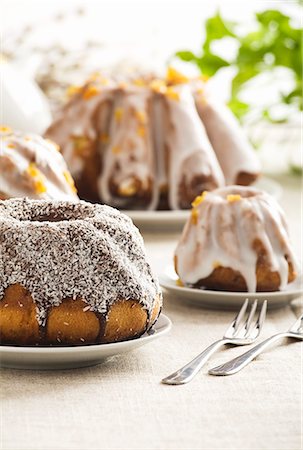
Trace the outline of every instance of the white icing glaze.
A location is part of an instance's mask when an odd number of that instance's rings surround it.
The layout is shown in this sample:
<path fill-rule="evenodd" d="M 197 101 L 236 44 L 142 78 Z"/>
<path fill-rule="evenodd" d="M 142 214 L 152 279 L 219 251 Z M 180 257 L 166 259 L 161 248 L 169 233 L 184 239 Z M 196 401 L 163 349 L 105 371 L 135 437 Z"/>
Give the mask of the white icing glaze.
<path fill-rule="evenodd" d="M 84 138 L 88 141 L 88 145 L 94 145 L 98 138 L 98 131 L 105 119 L 104 107 L 109 107 L 113 99 L 114 91 L 109 87 L 103 87 L 102 91 L 97 95 L 93 96 L 87 100 L 83 99 L 83 94 L 90 85 L 89 83 L 83 87 L 82 91 L 71 98 L 71 99 L 59 114 L 52 126 L 47 131 L 46 135 L 60 145 L 65 159 L 70 170 L 76 181 L 82 172 L 84 166 L 83 157 L 81 150 L 75 147 L 75 140 Z M 103 109 L 103 117 L 100 110 Z M 55 125 L 60 122 L 60 126 Z M 85 108 L 82 107 L 85 103 Z"/>
<path fill-rule="evenodd" d="M 76 200 L 78 198 L 72 184 L 73 183 L 65 162 L 55 144 L 37 135 L 12 132 L 9 128 L 5 131 L 0 131 L 0 197 L 4 195 L 4 198 L 25 197 L 40 199 Z M 37 176 L 32 176 L 30 172 L 31 167 L 36 172 L 37 170 Z M 41 189 L 37 189 L 35 184 L 39 179 Z M 5 130 L 4 126 L 1 130 Z"/>
<path fill-rule="evenodd" d="M 74 147 L 73 136 L 84 137 L 88 140 L 86 151 L 94 152 L 96 147 L 100 158 L 101 170 L 98 182 L 99 200 L 120 208 L 135 209 L 157 209 L 161 198 L 166 195 L 166 203 L 170 209 L 190 208 L 190 201 L 203 189 L 212 189 L 224 185 L 224 177 L 197 112 L 190 84 L 173 85 L 173 92 L 168 93 L 169 85 L 164 83 L 158 90 L 153 87 L 151 77 L 145 77 L 139 87 L 134 81 L 122 84 L 111 79 L 106 86 L 96 80 L 87 84 L 70 100 L 60 115 L 45 134 L 59 144 L 76 181 L 80 180 L 85 158 Z M 92 88 L 97 90 L 91 98 L 85 98 L 85 93 Z M 108 143 L 102 143 L 102 135 L 108 136 Z M 110 104 L 103 116 L 105 102 Z M 145 123 L 141 123 L 140 117 L 143 112 Z M 116 110 L 122 112 L 116 121 Z M 138 134 L 138 127 L 144 128 L 144 132 Z"/>
<path fill-rule="evenodd" d="M 39 324 L 44 324 L 48 308 L 59 305 L 64 298 L 83 299 L 90 307 L 90 311 L 106 314 L 109 306 L 117 300 L 138 300 L 150 315 L 158 296 L 161 301 L 161 293 L 158 283 L 152 272 L 146 257 L 142 236 L 129 218 L 111 207 L 100 205 L 94 205 L 84 202 L 62 202 L 42 200 L 13 199 L 0 202 L 0 300 L 7 287 L 19 283 L 29 291 L 36 304 Z"/>
<path fill-rule="evenodd" d="M 280 277 L 280 289 L 285 288 L 288 280 L 288 265 L 287 260 L 292 263 L 295 269 L 297 265 L 296 260 L 290 245 L 288 232 L 283 212 L 274 199 L 267 194 L 253 188 L 235 186 L 231 186 L 206 193 L 202 202 L 195 207 L 195 221 L 190 218 L 185 226 L 183 233 L 175 252 L 179 277 L 183 283 L 193 285 L 209 276 L 217 266 L 227 267 L 240 272 L 245 280 L 248 292 L 255 292 L 257 288 L 256 281 L 256 265 L 258 254 L 253 247 L 254 241 L 260 241 L 266 252 L 266 257 L 272 271 L 277 271 Z M 228 195 L 240 195 L 241 199 L 234 201 L 227 201 Z"/>
<path fill-rule="evenodd" d="M 152 125 L 153 138 L 156 161 L 157 170 L 157 174 L 156 181 L 158 185 L 158 195 L 161 190 L 168 190 L 168 174 L 166 158 L 166 153 L 165 140 L 166 130 L 164 125 L 166 122 L 167 113 L 166 109 L 167 109 L 164 103 L 165 100 L 163 96 L 157 95 L 159 96 L 154 96 L 152 104 L 152 115 L 151 119 L 153 126 Z"/>
<path fill-rule="evenodd" d="M 197 108 L 211 143 L 224 174 L 227 185 L 236 184 L 239 173 L 251 174 L 255 179 L 260 174 L 261 168 L 258 158 L 241 127 L 238 121 L 226 105 L 217 101 L 210 95 L 206 92 L 197 94 L 197 90 L 195 94 Z"/>
<path fill-rule="evenodd" d="M 180 209 L 180 200 L 179 191 L 182 174 L 189 182 L 193 177 L 201 175 L 212 180 L 213 187 L 224 186 L 224 178 L 220 167 L 209 142 L 203 125 L 200 120 L 196 109 L 190 86 L 182 83 L 181 85 L 174 88 L 179 96 L 179 100 L 166 98 L 168 105 L 168 129 L 165 130 L 165 141 L 169 154 L 169 204 L 172 209 Z"/>
<path fill-rule="evenodd" d="M 98 180 L 100 197 L 107 203 L 119 207 L 125 207 L 129 201 L 129 195 L 115 195 L 111 190 L 112 185 L 116 186 L 118 190 L 125 191 L 129 189 L 138 189 L 141 196 L 147 197 L 146 209 L 154 209 L 156 196 L 155 185 L 155 161 L 151 138 L 149 122 L 149 105 L 151 97 L 150 91 L 141 89 L 134 89 L 127 92 L 121 91 L 116 97 L 114 104 L 112 117 L 109 129 L 109 144 L 102 154 L 103 170 Z M 139 187 L 135 186 L 139 183 Z"/>

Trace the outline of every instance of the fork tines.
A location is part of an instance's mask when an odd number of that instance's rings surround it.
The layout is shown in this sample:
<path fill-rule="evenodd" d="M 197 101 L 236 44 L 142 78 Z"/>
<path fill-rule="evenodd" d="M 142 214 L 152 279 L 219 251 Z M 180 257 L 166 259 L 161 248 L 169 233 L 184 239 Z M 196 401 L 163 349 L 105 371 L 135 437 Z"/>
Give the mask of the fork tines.
<path fill-rule="evenodd" d="M 259 333 L 263 325 L 265 319 L 267 306 L 267 300 L 264 300 L 259 314 L 255 322 L 253 322 L 257 309 L 258 304 L 258 300 L 256 298 L 251 305 L 249 314 L 247 316 L 246 320 L 244 320 L 248 307 L 249 303 L 248 297 L 243 304 L 239 312 L 236 316 L 232 322 L 225 335 L 232 335 L 234 338 L 237 337 L 245 338 L 252 334 L 253 331 Z"/>

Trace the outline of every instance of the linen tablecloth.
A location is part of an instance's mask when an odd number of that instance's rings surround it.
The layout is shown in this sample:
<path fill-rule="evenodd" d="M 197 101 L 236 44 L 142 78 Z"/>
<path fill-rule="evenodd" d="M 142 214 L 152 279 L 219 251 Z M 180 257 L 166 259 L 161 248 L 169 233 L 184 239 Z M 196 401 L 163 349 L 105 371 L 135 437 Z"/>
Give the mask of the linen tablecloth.
<path fill-rule="evenodd" d="M 161 379 L 185 363 L 216 339 L 220 338 L 235 313 L 231 311 L 208 310 L 182 303 L 182 299 L 177 299 L 165 294 L 164 312 L 171 318 L 173 325 L 170 335 L 123 356 L 118 356 L 105 364 L 83 369 L 63 371 L 25 371 L 2 369 L 0 373 L 1 411 L 1 449 L 26 450 L 54 450 L 127 449 L 150 450 L 239 449 L 302 450 L 302 344 L 298 342 L 289 342 L 266 352 L 237 375 L 226 377 L 214 377 L 207 375 L 207 370 L 243 352 L 243 348 L 233 348 L 216 353 L 199 375 L 190 384 L 181 386 L 168 386 L 160 384 Z M 299 257 L 302 250 L 301 187 L 298 180 L 282 179 L 285 189 L 281 202 L 287 214 L 291 233 Z M 151 262 L 156 270 L 169 263 L 178 235 L 169 233 L 154 235 L 149 233 L 144 236 Z M 290 326 L 301 309 L 301 301 L 297 300 L 292 305 L 275 311 L 269 311 L 262 335 L 265 338 Z"/>

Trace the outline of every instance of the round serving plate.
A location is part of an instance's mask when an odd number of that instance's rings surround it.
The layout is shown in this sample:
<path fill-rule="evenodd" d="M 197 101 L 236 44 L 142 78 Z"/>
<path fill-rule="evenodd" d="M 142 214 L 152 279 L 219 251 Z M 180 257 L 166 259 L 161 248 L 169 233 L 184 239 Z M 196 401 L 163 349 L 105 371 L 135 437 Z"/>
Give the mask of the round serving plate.
<path fill-rule="evenodd" d="M 182 229 L 189 215 L 189 210 L 179 210 L 175 211 L 167 210 L 163 211 L 129 210 L 123 210 L 122 212 L 129 216 L 141 231 L 178 231 Z M 270 194 L 278 200 L 281 197 L 283 190 L 279 183 L 266 177 L 261 177 L 253 186 Z"/>
<path fill-rule="evenodd" d="M 92 366 L 99 364 L 114 356 L 122 354 L 144 345 L 166 334 L 170 329 L 172 324 L 169 318 L 162 313 L 153 328 L 139 338 L 126 341 L 113 343 L 83 346 L 57 347 L 40 347 L 0 346 L 0 367 L 6 368 L 40 370 L 55 370 L 68 369 Z"/>
<path fill-rule="evenodd" d="M 180 301 L 194 304 L 198 306 L 210 308 L 222 308 L 224 309 L 239 308 L 246 298 L 253 300 L 257 299 L 262 301 L 267 299 L 268 303 L 268 308 L 276 308 L 283 307 L 291 301 L 299 297 L 303 292 L 303 278 L 302 274 L 293 282 L 287 285 L 286 289 L 282 291 L 249 293 L 247 292 L 236 292 L 220 291 L 201 289 L 182 286 L 183 287 L 177 285 L 178 277 L 172 265 L 169 265 L 159 277 L 160 284 L 164 288 L 171 294 L 170 297 L 177 297 Z"/>

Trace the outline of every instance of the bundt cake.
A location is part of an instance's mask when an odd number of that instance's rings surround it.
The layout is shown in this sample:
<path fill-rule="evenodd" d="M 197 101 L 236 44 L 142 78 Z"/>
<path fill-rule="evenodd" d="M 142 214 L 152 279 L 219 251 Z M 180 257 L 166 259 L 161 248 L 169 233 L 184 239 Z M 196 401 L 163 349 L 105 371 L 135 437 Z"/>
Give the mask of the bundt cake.
<path fill-rule="evenodd" d="M 80 345 L 96 343 L 105 343 L 135 338 L 141 335 L 153 325 L 157 319 L 161 309 L 162 297 L 159 286 L 146 259 L 142 237 L 129 218 L 111 207 L 80 202 L 19 199 L 0 201 L 0 338 L 2 344 L 27 345 Z"/>
<path fill-rule="evenodd" d="M 222 112 L 217 107 L 205 106 L 204 84 L 201 79 L 190 80 L 170 68 L 166 80 L 149 77 L 133 78 L 123 82 L 96 74 L 82 87 L 72 89 L 73 95 L 54 122 L 46 132 L 46 136 L 50 138 L 60 145 L 62 153 L 73 176 L 81 198 L 92 201 L 99 201 L 124 209 L 189 209 L 193 199 L 203 190 L 212 190 L 225 185 L 223 170 L 228 182 L 240 182 L 244 184 L 253 181 L 259 175 L 259 167 L 256 156 L 246 140 L 239 126 L 222 104 Z M 218 136 L 214 135 L 218 127 Z"/>
<path fill-rule="evenodd" d="M 58 150 L 58 145 L 37 135 L 18 132 L 14 132 L 8 126 L 0 126 L 0 199 L 7 199 L 15 197 L 26 197 L 38 199 L 77 200 L 78 198 L 73 180 L 62 156 Z"/>
<path fill-rule="evenodd" d="M 251 187 L 230 186 L 209 192 L 205 192 L 194 200 L 191 216 L 186 224 L 175 252 L 175 269 L 182 283 L 190 286 L 232 291 L 270 291 L 281 290 L 296 277 L 296 262 L 290 243 L 286 224 L 283 212 L 277 203 L 270 195 Z"/>

